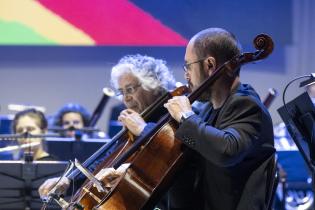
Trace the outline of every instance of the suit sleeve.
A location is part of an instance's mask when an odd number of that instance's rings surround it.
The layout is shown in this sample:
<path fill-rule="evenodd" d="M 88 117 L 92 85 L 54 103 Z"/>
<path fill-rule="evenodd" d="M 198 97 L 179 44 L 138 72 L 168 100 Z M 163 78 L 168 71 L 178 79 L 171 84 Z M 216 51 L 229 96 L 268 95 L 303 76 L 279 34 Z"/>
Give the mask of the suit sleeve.
<path fill-rule="evenodd" d="M 253 147 L 260 142 L 259 138 L 262 119 L 262 113 L 263 111 L 254 100 L 247 96 L 239 96 L 232 100 L 227 107 L 223 107 L 219 115 L 221 115 L 218 119 L 219 126 L 216 128 L 203 121 L 201 117 L 194 115 L 185 120 L 178 129 L 175 135 L 177 139 L 181 140 L 185 144 L 199 153 L 205 158 L 215 164 L 221 166 L 232 166 L 240 162 Z"/>

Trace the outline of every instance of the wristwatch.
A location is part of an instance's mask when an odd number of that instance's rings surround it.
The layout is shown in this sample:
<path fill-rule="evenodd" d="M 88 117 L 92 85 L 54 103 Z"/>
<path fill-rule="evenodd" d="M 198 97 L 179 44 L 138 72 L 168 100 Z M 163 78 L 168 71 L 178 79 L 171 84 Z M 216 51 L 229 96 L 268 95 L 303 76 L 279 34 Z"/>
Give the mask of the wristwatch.
<path fill-rule="evenodd" d="M 180 123 L 182 123 L 191 116 L 195 114 L 193 111 L 186 111 L 188 112 L 184 112 L 183 111 L 182 116 L 180 120 Z"/>

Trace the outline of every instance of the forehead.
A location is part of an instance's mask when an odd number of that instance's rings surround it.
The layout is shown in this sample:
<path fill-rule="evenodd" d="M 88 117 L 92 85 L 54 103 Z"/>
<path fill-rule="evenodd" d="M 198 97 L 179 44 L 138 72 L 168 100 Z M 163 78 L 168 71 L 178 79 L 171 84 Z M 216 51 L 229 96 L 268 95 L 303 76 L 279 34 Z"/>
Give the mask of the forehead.
<path fill-rule="evenodd" d="M 74 112 L 70 112 L 63 115 L 63 120 L 72 120 L 81 119 L 81 115 L 78 113 Z"/>
<path fill-rule="evenodd" d="M 37 120 L 34 118 L 26 115 L 21 117 L 20 117 L 17 122 L 17 126 L 16 127 L 34 126 L 38 126 L 37 124 Z"/>
<path fill-rule="evenodd" d="M 190 62 L 191 59 L 195 59 L 197 57 L 194 49 L 194 41 L 192 40 L 190 40 L 186 48 L 185 59 L 186 62 Z"/>
<path fill-rule="evenodd" d="M 121 88 L 125 87 L 129 85 L 133 85 L 139 82 L 138 78 L 135 75 L 131 73 L 124 73 L 126 74 L 122 74 L 118 79 L 118 84 L 119 88 Z"/>

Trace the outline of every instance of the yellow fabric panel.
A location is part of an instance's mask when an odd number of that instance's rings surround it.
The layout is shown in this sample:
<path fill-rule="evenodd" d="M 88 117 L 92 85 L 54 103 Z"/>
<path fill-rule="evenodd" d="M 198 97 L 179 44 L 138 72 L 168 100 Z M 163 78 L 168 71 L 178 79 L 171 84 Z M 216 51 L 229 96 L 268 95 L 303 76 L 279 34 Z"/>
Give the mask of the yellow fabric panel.
<path fill-rule="evenodd" d="M 0 0 L 0 19 L 10 22 L 18 22 L 27 26 L 33 29 L 37 33 L 48 39 L 53 41 L 62 45 L 93 45 L 95 44 L 94 40 L 82 31 L 74 26 L 67 22 L 63 19 L 44 7 L 39 3 L 35 0 Z"/>

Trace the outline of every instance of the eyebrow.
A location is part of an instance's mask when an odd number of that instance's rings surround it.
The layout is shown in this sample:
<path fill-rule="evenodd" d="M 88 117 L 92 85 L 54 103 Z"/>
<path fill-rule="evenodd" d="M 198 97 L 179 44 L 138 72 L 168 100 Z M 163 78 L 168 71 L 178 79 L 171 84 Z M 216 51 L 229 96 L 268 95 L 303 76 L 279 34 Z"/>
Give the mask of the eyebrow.
<path fill-rule="evenodd" d="M 122 90 L 123 88 L 127 88 L 128 87 L 137 85 L 138 84 L 134 84 L 130 83 L 131 84 L 128 84 L 121 88 L 118 88 L 118 90 Z"/>

